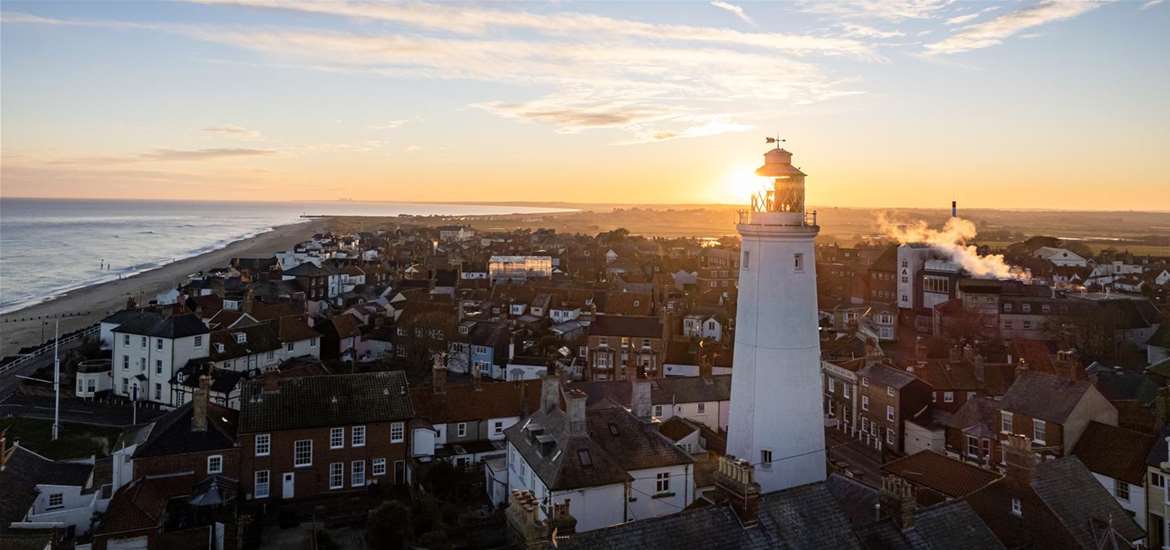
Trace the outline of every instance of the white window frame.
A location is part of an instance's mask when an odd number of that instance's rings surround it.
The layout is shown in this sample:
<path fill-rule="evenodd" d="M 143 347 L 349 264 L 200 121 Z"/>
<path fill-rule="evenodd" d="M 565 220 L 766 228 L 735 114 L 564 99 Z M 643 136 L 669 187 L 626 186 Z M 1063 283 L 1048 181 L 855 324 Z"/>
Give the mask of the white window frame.
<path fill-rule="evenodd" d="M 1013 413 L 1005 411 L 1001 411 L 1001 433 L 1005 433 L 1009 434 L 1014 433 L 1013 418 Z"/>
<path fill-rule="evenodd" d="M 64 497 L 63 493 L 49 493 L 47 501 L 47 509 L 55 509 L 64 507 Z M 56 500 L 56 503 L 53 502 Z"/>
<path fill-rule="evenodd" d="M 656 474 L 656 493 L 660 494 L 670 492 L 670 472 L 661 472 Z"/>
<path fill-rule="evenodd" d="M 373 458 L 371 464 L 371 475 L 376 477 L 386 475 L 387 462 L 385 458 Z"/>
<path fill-rule="evenodd" d="M 893 405 L 886 405 L 886 417 L 887 421 L 891 421 L 891 422 L 895 420 L 895 411 Z"/>
<path fill-rule="evenodd" d="M 1018 517 L 1022 517 L 1022 504 L 1020 499 L 1016 497 L 1011 497 L 1011 514 Z"/>
<path fill-rule="evenodd" d="M 364 487 L 366 484 L 366 464 L 364 460 L 356 460 L 351 462 L 351 487 Z"/>
<path fill-rule="evenodd" d="M 366 443 L 366 426 L 363 425 L 351 427 L 351 447 L 364 447 Z"/>
<path fill-rule="evenodd" d="M 861 407 L 862 405 L 862 410 L 868 412 L 869 410 L 869 397 L 867 396 L 862 396 Z"/>
<path fill-rule="evenodd" d="M 392 422 L 390 428 L 390 439 L 391 443 L 400 443 L 404 441 L 405 426 L 403 422 Z"/>
<path fill-rule="evenodd" d="M 655 405 L 653 408 L 653 416 L 657 417 L 661 417 L 663 414 L 663 409 L 662 405 Z"/>
<path fill-rule="evenodd" d="M 456 437 L 466 437 L 467 431 L 467 423 L 461 422 L 456 424 Z"/>
<path fill-rule="evenodd" d="M 1129 502 L 1131 497 L 1130 485 L 1125 481 L 1118 479 L 1114 479 L 1114 494 L 1117 499 L 1122 501 Z"/>
<path fill-rule="evenodd" d="M 329 447 L 331 450 L 344 448 L 345 431 L 345 427 L 332 427 L 330 430 Z"/>
<path fill-rule="evenodd" d="M 332 490 L 343 489 L 345 486 L 345 466 L 343 462 L 335 462 L 329 464 L 328 479 L 329 489 Z"/>
<path fill-rule="evenodd" d="M 211 455 L 207 457 L 207 475 L 216 474 L 223 474 L 223 455 Z"/>
<path fill-rule="evenodd" d="M 265 433 L 254 435 L 254 440 L 255 456 L 269 456 L 271 452 L 271 434 Z"/>
<path fill-rule="evenodd" d="M 896 394 L 896 389 L 892 386 L 887 386 L 887 395 L 890 397 L 894 397 Z"/>
<path fill-rule="evenodd" d="M 1046 422 L 1039 419 L 1033 419 L 1033 438 L 1034 442 L 1044 445 L 1046 442 Z"/>
<path fill-rule="evenodd" d="M 254 498 L 267 498 L 270 494 L 270 482 L 271 478 L 269 470 L 258 470 L 254 472 Z"/>
<path fill-rule="evenodd" d="M 768 448 L 762 448 L 760 451 L 760 463 L 763 468 L 769 468 L 772 466 L 774 457 L 772 449 Z"/>
<path fill-rule="evenodd" d="M 827 380 L 826 381 L 827 393 L 831 394 L 835 393 L 835 379 L 830 376 L 826 376 Z"/>
<path fill-rule="evenodd" d="M 953 403 L 955 399 L 954 392 L 952 391 L 943 391 L 943 401 L 946 403 Z"/>
<path fill-rule="evenodd" d="M 313 441 L 310 439 L 295 440 L 293 452 L 294 456 L 294 467 L 296 468 L 312 466 L 312 453 Z M 302 460 L 302 450 L 306 456 Z"/>

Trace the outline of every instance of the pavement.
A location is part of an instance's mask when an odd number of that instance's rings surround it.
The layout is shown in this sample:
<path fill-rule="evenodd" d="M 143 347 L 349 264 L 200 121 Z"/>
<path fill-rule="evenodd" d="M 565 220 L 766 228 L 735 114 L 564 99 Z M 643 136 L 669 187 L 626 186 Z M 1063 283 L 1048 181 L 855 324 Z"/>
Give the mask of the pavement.
<path fill-rule="evenodd" d="M 837 430 L 826 429 L 826 441 L 829 448 L 829 456 L 831 463 L 838 468 L 851 470 L 855 479 L 872 487 L 880 488 L 881 480 L 881 461 L 878 451 L 873 449 Z"/>

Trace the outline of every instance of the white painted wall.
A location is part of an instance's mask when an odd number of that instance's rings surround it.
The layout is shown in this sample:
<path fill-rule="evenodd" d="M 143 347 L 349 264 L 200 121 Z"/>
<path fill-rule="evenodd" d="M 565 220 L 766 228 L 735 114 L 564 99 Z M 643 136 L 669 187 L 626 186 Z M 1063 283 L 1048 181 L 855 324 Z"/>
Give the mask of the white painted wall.
<path fill-rule="evenodd" d="M 694 499 L 694 484 L 692 476 L 692 465 L 681 465 L 669 467 L 630 471 L 629 474 L 634 478 L 631 484 L 629 510 L 630 519 L 635 521 L 677 513 L 685 509 Z M 661 493 L 657 491 L 657 474 L 669 474 L 669 490 Z"/>
<path fill-rule="evenodd" d="M 1119 504 L 1124 509 L 1132 513 L 1136 522 L 1144 529 L 1146 529 L 1147 521 L 1147 496 L 1145 487 L 1131 484 L 1127 484 L 1129 489 L 1129 499 L 1124 499 L 1118 496 L 1115 483 L 1115 479 L 1104 475 L 1093 472 L 1092 475 L 1109 493 Z"/>

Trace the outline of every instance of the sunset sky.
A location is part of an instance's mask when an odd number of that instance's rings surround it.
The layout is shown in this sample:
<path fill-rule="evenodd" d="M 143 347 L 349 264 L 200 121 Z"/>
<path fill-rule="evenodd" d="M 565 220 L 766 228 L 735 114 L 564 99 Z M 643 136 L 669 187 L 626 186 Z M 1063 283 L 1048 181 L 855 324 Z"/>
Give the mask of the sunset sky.
<path fill-rule="evenodd" d="M 808 177 L 809 203 L 814 205 L 945 207 L 955 198 L 965 207 L 1170 210 L 1170 1 L 959 3 L 945 0 L 756 3 L 724 2 L 379 3 L 238 1 L 178 3 L 6 2 L 2 9 L 0 80 L 3 196 L 267 200 L 542 201 L 653 203 L 745 202 L 764 149 L 763 137 L 779 133 Z"/>

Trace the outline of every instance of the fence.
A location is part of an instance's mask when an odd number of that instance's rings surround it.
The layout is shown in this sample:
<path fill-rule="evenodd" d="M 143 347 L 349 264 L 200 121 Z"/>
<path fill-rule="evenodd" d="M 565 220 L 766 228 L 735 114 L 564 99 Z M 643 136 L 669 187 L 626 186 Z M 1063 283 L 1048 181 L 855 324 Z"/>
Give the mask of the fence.
<path fill-rule="evenodd" d="M 12 361 L 0 366 L 0 375 L 4 375 L 10 371 L 21 367 L 39 359 L 45 355 L 53 352 L 55 344 L 59 343 L 60 345 L 65 346 L 92 337 L 98 337 L 100 333 L 100 324 L 95 324 L 86 328 L 61 336 L 57 342 L 51 341 L 44 343 L 32 352 L 21 356 Z"/>

